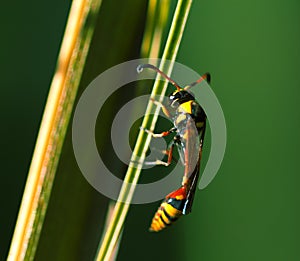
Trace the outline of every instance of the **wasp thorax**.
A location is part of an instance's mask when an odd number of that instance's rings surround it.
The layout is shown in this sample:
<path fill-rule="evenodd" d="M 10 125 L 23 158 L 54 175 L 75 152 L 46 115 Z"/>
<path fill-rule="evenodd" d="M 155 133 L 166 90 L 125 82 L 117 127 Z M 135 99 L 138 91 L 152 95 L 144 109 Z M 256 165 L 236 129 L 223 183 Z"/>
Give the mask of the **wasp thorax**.
<path fill-rule="evenodd" d="M 176 91 L 174 92 L 169 96 L 170 102 L 171 107 L 178 107 L 179 105 L 188 101 L 195 100 L 194 96 L 193 94 L 189 92 L 184 90 L 179 90 L 181 91 Z"/>

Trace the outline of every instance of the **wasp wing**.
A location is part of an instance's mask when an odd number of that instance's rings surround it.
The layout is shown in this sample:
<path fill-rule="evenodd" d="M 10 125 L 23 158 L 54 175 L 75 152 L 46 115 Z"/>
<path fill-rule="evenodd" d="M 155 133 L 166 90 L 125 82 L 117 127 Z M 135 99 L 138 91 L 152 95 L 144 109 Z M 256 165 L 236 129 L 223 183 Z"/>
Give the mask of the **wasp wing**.
<path fill-rule="evenodd" d="M 185 172 L 182 185 L 187 187 L 187 194 L 186 199 L 182 213 L 185 215 L 190 213 L 198 181 L 200 174 L 200 163 L 202 155 L 202 149 L 205 131 L 206 123 L 204 120 L 202 127 L 199 129 L 197 129 L 194 119 L 188 119 L 186 129 L 185 139 L 183 139 L 184 144 L 185 148 Z"/>
<path fill-rule="evenodd" d="M 185 215 L 190 213 L 194 197 L 198 179 L 199 177 L 200 163 L 202 152 L 202 148 L 205 130 L 205 121 L 201 122 L 202 126 L 197 128 L 195 121 L 189 114 L 184 114 L 185 118 L 180 121 L 180 125 L 177 130 L 180 137 L 180 143 L 178 147 L 182 150 L 184 159 L 185 169 L 182 185 L 180 188 L 167 195 L 165 199 L 161 204 L 154 216 L 150 227 L 150 231 L 159 231 L 170 225 L 183 214 Z"/>

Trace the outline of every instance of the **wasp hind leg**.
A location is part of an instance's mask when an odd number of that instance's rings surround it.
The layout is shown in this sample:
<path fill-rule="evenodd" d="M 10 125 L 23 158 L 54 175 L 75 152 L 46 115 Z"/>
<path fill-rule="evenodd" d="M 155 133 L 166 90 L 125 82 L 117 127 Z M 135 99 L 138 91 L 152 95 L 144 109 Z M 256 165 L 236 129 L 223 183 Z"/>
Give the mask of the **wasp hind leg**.
<path fill-rule="evenodd" d="M 169 166 L 171 164 L 173 156 L 173 151 L 175 144 L 175 143 L 173 140 L 172 143 L 170 145 L 167 150 L 161 151 L 163 154 L 167 155 L 168 159 L 167 157 L 167 162 L 160 160 L 153 161 L 149 161 L 144 163 L 146 165 L 154 165 L 152 166 L 158 165 Z"/>
<path fill-rule="evenodd" d="M 168 156 L 168 158 L 167 162 L 161 161 L 163 160 L 147 161 L 142 164 L 146 165 L 151 166 L 151 165 L 155 166 L 156 165 L 160 165 L 169 166 L 172 160 L 173 149 L 175 144 L 174 145 L 175 141 L 173 140 L 168 147 L 168 149 L 166 150 L 160 150 L 156 149 L 156 151 L 158 151 L 163 154 Z M 158 138 L 167 136 L 172 133 L 176 131 L 176 128 L 174 127 L 167 131 L 166 131 L 159 133 L 154 133 L 151 131 L 141 126 L 140 129 L 144 131 L 150 135 L 155 138 Z M 132 164 L 141 164 L 141 163 L 135 161 L 131 161 Z"/>
<path fill-rule="evenodd" d="M 144 163 L 146 165 L 161 165 L 168 166 L 170 165 L 172 160 L 173 150 L 175 143 L 174 139 L 171 144 L 169 146 L 167 150 L 161 151 L 164 154 L 168 156 L 168 158 L 167 162 L 160 160 L 153 161 L 149 161 Z M 142 127 L 139 128 L 144 131 L 150 135 L 155 138 L 159 138 L 167 136 L 172 133 L 176 131 L 176 128 L 174 127 L 167 131 L 166 131 L 159 133 L 155 133 L 149 130 Z"/>

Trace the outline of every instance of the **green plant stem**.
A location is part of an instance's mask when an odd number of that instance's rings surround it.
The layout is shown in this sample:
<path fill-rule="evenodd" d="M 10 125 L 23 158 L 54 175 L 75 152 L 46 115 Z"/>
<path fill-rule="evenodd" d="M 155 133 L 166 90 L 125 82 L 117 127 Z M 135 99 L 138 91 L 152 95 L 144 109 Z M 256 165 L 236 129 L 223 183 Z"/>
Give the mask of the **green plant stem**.
<path fill-rule="evenodd" d="M 8 261 L 19 260 L 34 260 L 35 254 L 43 225 L 47 208 L 58 163 L 75 99 L 92 37 L 95 23 L 99 8 L 101 4 L 102 0 L 74 0 L 72 4 L 67 25 L 58 60 L 56 71 L 52 81 L 37 140 L 19 212 L 17 221 L 8 256 Z"/>
<path fill-rule="evenodd" d="M 99 251 L 95 259 L 98 261 L 106 260 L 110 260 L 111 255 L 122 230 L 132 197 L 141 172 L 142 166 L 147 150 L 149 146 L 151 137 L 144 132 L 140 130 L 132 156 L 131 162 L 136 162 L 137 160 L 142 163 L 137 166 L 130 164 L 125 177 L 110 223 L 103 238 Z M 177 4 L 167 41 L 163 54 L 162 60 L 159 68 L 169 75 L 173 68 L 172 62 L 174 62 L 177 54 L 190 9 L 192 0 L 179 0 Z M 159 109 L 160 108 L 156 107 L 154 116 L 150 116 L 150 112 L 153 111 L 153 103 L 149 103 L 147 107 L 142 126 L 153 131 L 158 117 Z M 162 99 L 166 92 L 168 83 L 164 81 L 159 81 L 160 77 L 157 77 L 151 95 L 153 97 L 159 95 Z M 170 65 L 164 61 L 169 60 L 171 61 Z"/>
<path fill-rule="evenodd" d="M 145 27 L 144 36 L 141 48 L 141 58 L 154 57 L 159 57 L 160 50 L 161 46 L 161 42 L 163 34 L 163 31 L 166 26 L 167 19 L 170 12 L 170 0 L 165 0 L 162 2 L 158 0 L 149 0 L 148 7 L 147 17 L 147 21 Z"/>

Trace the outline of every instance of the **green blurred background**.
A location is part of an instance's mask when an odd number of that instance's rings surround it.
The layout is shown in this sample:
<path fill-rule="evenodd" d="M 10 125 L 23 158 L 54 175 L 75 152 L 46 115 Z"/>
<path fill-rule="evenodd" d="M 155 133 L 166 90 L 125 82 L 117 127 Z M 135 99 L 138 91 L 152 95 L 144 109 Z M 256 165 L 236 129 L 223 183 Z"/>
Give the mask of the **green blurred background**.
<path fill-rule="evenodd" d="M 192 214 L 181 219 L 171 228 L 158 234 L 148 233 L 147 228 L 158 203 L 132 206 L 125 224 L 118 260 L 171 260 L 203 260 L 207 261 L 226 260 L 300 260 L 299 250 L 300 218 L 298 185 L 300 181 L 298 161 L 300 120 L 298 101 L 300 97 L 300 79 L 299 75 L 300 61 L 300 2 L 295 0 L 283 1 L 202 1 L 198 0 L 193 2 L 187 26 L 177 60 L 201 73 L 208 71 L 212 74 L 212 86 L 222 106 L 226 119 L 228 134 L 226 154 L 218 175 L 206 189 L 197 193 Z M 52 1 L 48 3 L 31 0 L 26 2 L 10 3 L 6 2 L 1 9 L 2 36 L 1 41 L 1 128 L 1 170 L 0 259 L 5 260 L 9 246 L 41 117 L 54 70 L 68 12 L 71 1 Z M 105 217 L 106 199 L 93 190 L 77 170 L 73 178 L 79 181 L 72 189 L 79 189 L 72 203 L 59 203 L 62 199 L 54 194 L 51 199 L 36 260 L 92 260 L 102 228 L 97 221 Z M 134 45 L 128 47 L 127 55 L 117 58 L 118 46 L 122 47 L 122 39 L 113 38 L 104 41 L 111 45 L 113 55 L 103 68 L 115 65 L 128 59 L 138 57 L 141 34 Z M 70 215 L 69 209 L 76 209 L 81 204 L 88 210 L 78 217 Z M 54 192 L 64 191 L 65 187 L 58 185 L 66 182 L 61 175 L 54 186 Z M 147 2 L 140 4 L 140 12 L 135 15 L 142 22 Z M 67 228 L 73 223 L 85 231 L 80 233 Z M 69 213 L 61 219 L 54 210 L 58 208 Z M 112 17 L 122 15 L 122 7 L 114 13 L 105 14 Z M 64 153 L 64 161 L 74 162 L 74 157 Z M 83 200 L 80 194 L 82 188 L 90 193 Z M 65 253 L 65 249 L 73 249 L 73 256 Z M 95 70 L 95 75 L 86 78 L 87 83 L 97 75 Z M 138 35 L 143 22 L 135 29 Z M 130 5 L 137 2 L 132 0 L 124 2 Z M 132 24 L 124 24 L 130 32 Z"/>

